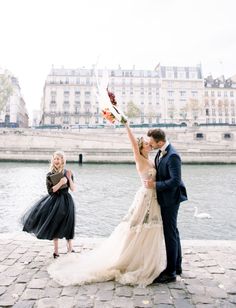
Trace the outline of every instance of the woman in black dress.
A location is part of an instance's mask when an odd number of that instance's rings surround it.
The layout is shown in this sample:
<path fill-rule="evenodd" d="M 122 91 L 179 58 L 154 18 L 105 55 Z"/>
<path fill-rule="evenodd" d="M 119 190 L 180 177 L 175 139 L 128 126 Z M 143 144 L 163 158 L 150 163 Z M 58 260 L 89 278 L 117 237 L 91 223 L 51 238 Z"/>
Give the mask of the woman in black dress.
<path fill-rule="evenodd" d="M 50 170 L 46 177 L 46 182 L 48 194 L 40 199 L 37 203 L 26 212 L 22 218 L 23 227 L 23 231 L 34 234 L 39 239 L 53 240 L 54 244 L 54 250 L 53 257 L 55 258 L 59 257 L 58 246 L 58 239 L 66 238 L 67 242 L 67 252 L 73 252 L 72 244 L 72 240 L 74 236 L 75 216 L 75 209 L 74 202 L 68 190 L 75 191 L 75 186 L 73 180 L 73 176 L 71 171 L 65 169 L 65 162 L 66 164 L 65 154 L 61 151 L 57 151 L 52 155 Z M 62 174 L 60 179 L 56 185 L 55 183 L 55 178 L 53 181 L 54 174 Z"/>

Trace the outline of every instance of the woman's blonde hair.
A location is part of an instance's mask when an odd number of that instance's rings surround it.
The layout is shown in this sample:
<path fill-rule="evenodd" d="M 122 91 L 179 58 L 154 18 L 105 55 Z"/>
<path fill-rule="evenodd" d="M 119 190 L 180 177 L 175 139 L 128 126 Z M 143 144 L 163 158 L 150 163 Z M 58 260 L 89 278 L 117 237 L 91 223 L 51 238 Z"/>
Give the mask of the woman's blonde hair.
<path fill-rule="evenodd" d="M 66 163 L 66 159 L 65 154 L 63 151 L 57 151 L 53 153 L 50 164 L 50 171 L 53 172 L 58 173 L 63 171 Z M 59 156 L 62 160 L 62 163 L 60 167 L 58 168 L 55 167 L 53 161 L 55 156 Z"/>
<path fill-rule="evenodd" d="M 144 138 L 142 137 L 138 138 L 137 137 L 137 141 L 139 149 L 140 154 L 142 155 L 142 151 L 144 142 Z"/>

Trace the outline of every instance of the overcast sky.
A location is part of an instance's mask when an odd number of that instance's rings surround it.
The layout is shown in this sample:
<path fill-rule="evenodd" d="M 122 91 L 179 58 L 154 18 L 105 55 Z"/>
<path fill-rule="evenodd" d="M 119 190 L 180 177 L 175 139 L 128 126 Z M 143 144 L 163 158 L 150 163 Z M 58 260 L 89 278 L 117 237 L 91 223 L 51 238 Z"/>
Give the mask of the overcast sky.
<path fill-rule="evenodd" d="M 59 67 L 78 68 L 84 66 L 89 68 L 100 58 L 100 67 L 117 68 L 119 64 L 123 68 L 132 68 L 134 64 L 137 69 L 153 69 L 159 62 L 163 65 L 182 65 L 189 66 L 201 63 L 204 75 L 212 74 L 216 77 L 221 74 L 229 77 L 236 74 L 236 0 L 230 0 L 69 0 L 0 0 L 0 67 L 7 68 L 18 78 L 25 101 L 29 112 L 40 107 L 40 102 L 43 92 L 44 81 L 52 66 Z"/>

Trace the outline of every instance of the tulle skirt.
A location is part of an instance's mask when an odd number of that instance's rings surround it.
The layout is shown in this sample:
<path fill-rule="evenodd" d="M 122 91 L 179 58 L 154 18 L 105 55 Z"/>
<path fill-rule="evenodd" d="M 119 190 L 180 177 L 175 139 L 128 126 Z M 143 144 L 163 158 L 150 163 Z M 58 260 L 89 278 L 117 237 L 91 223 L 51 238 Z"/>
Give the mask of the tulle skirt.
<path fill-rule="evenodd" d="M 71 239 L 74 237 L 75 215 L 75 209 L 73 200 L 67 189 L 43 197 L 30 208 L 26 212 L 21 219 L 21 223 L 23 224 L 23 230 L 29 233 L 33 233 L 37 238 L 51 240 L 55 238 L 62 238 Z"/>

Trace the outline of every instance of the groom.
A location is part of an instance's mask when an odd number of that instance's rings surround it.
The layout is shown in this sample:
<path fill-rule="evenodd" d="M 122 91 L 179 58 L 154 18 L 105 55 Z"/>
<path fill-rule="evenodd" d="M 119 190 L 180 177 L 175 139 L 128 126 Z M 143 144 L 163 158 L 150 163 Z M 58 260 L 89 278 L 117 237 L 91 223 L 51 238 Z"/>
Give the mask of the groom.
<path fill-rule="evenodd" d="M 155 158 L 155 166 L 157 171 L 156 182 L 152 180 L 148 180 L 145 184 L 147 188 L 156 188 L 158 202 L 160 206 L 163 223 L 167 261 L 167 265 L 165 269 L 152 283 L 166 283 L 176 281 L 176 275 L 180 275 L 182 272 L 181 261 L 182 263 L 181 247 L 179 233 L 177 226 L 177 218 L 180 202 L 187 200 L 187 196 L 186 189 L 181 179 L 181 160 L 178 153 L 166 139 L 165 132 L 159 129 L 148 130 L 149 144 L 154 149 L 159 149 L 159 150 Z"/>

